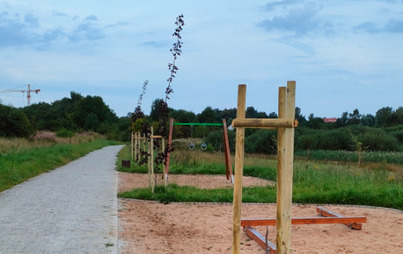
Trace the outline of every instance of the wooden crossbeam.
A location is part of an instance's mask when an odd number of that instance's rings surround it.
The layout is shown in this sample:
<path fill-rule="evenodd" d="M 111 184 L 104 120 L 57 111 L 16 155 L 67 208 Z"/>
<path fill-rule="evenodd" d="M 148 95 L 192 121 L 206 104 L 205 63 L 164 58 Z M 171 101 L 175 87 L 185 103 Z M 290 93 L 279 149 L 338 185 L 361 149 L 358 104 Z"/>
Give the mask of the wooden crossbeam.
<path fill-rule="evenodd" d="M 255 241 L 264 249 L 266 249 L 267 246 L 268 253 L 271 254 L 276 254 L 276 246 L 271 242 L 267 240 L 267 244 L 266 241 L 262 234 L 261 234 L 257 231 L 254 229 L 250 227 L 246 227 L 244 230 L 249 237 Z"/>
<path fill-rule="evenodd" d="M 271 119 L 271 118 L 266 119 L 260 118 L 247 118 L 241 119 L 237 118 L 233 120 L 232 125 L 234 127 L 256 128 L 293 128 L 298 126 L 298 121 L 295 119 L 291 119 L 275 118 Z"/>
<path fill-rule="evenodd" d="M 362 216 L 354 217 L 345 217 L 341 216 L 343 217 L 308 217 L 292 218 L 291 221 L 292 224 L 344 224 L 361 223 L 365 223 L 366 221 L 366 217 Z M 276 225 L 276 219 L 266 218 L 255 218 L 251 219 L 242 219 L 241 222 L 241 226 L 245 227 L 248 226 L 272 226 Z"/>
<path fill-rule="evenodd" d="M 327 218 L 337 218 L 339 219 L 348 218 L 336 213 L 326 209 L 323 207 L 317 207 L 316 209 L 319 214 Z M 353 229 L 360 230 L 362 229 L 362 224 L 360 223 L 366 223 L 366 217 L 354 217 L 357 218 L 364 218 L 357 221 L 351 221 L 341 222 L 344 224 L 349 227 Z"/>

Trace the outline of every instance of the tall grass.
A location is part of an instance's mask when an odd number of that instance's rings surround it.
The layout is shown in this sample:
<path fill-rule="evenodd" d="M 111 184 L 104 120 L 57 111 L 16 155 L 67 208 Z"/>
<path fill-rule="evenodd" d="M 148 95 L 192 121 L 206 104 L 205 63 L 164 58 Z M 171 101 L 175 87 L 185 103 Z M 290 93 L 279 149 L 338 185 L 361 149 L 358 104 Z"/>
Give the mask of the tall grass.
<path fill-rule="evenodd" d="M 353 151 L 337 150 L 339 151 L 323 150 L 312 150 L 308 152 L 306 151 L 296 151 L 295 155 L 298 157 L 304 157 L 309 159 L 318 160 L 325 160 L 323 161 L 329 160 L 333 161 L 354 162 L 358 162 L 359 158 L 358 153 Z M 361 155 L 361 162 L 378 162 L 378 163 L 382 162 L 399 164 L 403 164 L 403 152 L 397 152 L 375 151 L 362 151 L 360 157 Z"/>
<path fill-rule="evenodd" d="M 0 192 L 44 172 L 48 171 L 65 164 L 86 154 L 94 150 L 110 145 L 116 144 L 116 142 L 99 139 L 83 143 L 83 140 L 70 144 L 68 140 L 64 143 L 42 144 L 43 141 L 25 141 L 21 139 L 14 139 L 15 143 L 11 144 L 3 138 L 1 142 L 9 145 L 7 151 L 0 152 Z"/>
<path fill-rule="evenodd" d="M 302 161 L 294 162 L 293 197 L 293 202 L 300 203 L 322 203 L 368 205 L 403 209 L 403 179 L 400 171 L 393 171 L 387 170 L 383 167 L 365 166 L 358 168 L 355 164 L 347 163 L 338 163 L 322 161 Z M 156 200 L 167 202 L 177 201 L 182 202 L 194 201 L 211 202 L 232 202 L 232 190 L 225 189 L 203 190 L 188 186 L 184 187 L 169 185 L 166 189 L 162 187 L 156 189 L 154 194 L 148 189 L 136 189 L 119 195 L 123 197 Z M 175 151 L 172 155 L 171 173 L 225 174 L 224 158 L 218 153 L 200 153 L 192 151 Z M 274 157 L 259 155 L 245 155 L 244 175 L 252 176 L 275 181 L 277 177 L 277 162 Z M 249 187 L 243 189 L 243 202 L 276 202 L 276 187 Z"/>

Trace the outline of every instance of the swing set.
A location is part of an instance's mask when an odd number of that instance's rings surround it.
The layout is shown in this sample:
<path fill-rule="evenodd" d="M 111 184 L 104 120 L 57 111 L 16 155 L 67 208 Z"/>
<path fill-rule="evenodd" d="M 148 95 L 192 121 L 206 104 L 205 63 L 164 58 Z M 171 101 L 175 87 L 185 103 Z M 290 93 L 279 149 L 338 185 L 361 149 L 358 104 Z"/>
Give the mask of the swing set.
<path fill-rule="evenodd" d="M 165 140 L 162 136 L 154 135 L 153 128 L 151 126 L 151 134 L 148 139 L 143 133 L 143 136 L 138 132 L 131 134 L 131 154 L 132 160 L 136 159 L 136 160 L 140 161 L 141 154 L 141 150 L 146 151 L 147 155 L 148 153 L 152 159 L 148 159 L 148 163 L 149 185 L 153 193 L 154 192 L 155 184 L 154 180 L 156 176 L 154 173 L 154 165 L 153 161 L 154 155 L 154 146 L 153 144 L 155 139 L 161 139 L 161 152 L 165 152 Z M 192 130 L 194 126 L 204 126 L 204 139 L 205 141 L 205 126 L 223 126 L 223 138 L 225 159 L 226 171 L 226 176 L 227 180 L 231 180 L 231 183 L 234 183 L 234 179 L 233 175 L 231 159 L 228 136 L 226 121 L 227 120 L 223 119 L 223 123 L 174 123 L 174 119 L 172 117 L 170 120 L 170 126 L 167 146 L 171 147 L 172 143 L 173 127 L 175 125 L 184 125 L 191 126 Z M 165 186 L 167 185 L 169 169 L 170 153 L 168 150 L 165 166 L 163 174 L 164 182 Z M 204 141 L 200 146 L 201 150 L 207 150 L 207 145 Z M 189 149 L 192 150 L 196 147 L 192 141 L 189 145 Z M 191 137 L 193 134 L 193 129 L 191 132 Z"/>
<path fill-rule="evenodd" d="M 191 151 L 196 147 L 193 141 L 193 126 L 204 126 L 204 130 L 203 143 L 199 146 L 202 151 L 206 150 L 208 146 L 205 142 L 205 130 L 206 126 L 223 126 L 223 142 L 225 158 L 226 176 L 227 180 L 231 180 L 232 183 L 234 183 L 234 179 L 233 175 L 231 158 L 229 144 L 228 134 L 226 121 L 224 118 L 221 123 L 184 123 L 174 122 L 173 118 L 170 119 L 170 124 L 168 140 L 168 146 L 170 147 L 172 143 L 173 127 L 174 125 L 181 126 L 191 126 L 191 142 L 188 147 Z M 165 168 L 165 178 L 167 178 L 169 171 L 170 153 L 168 153 L 167 156 Z"/>

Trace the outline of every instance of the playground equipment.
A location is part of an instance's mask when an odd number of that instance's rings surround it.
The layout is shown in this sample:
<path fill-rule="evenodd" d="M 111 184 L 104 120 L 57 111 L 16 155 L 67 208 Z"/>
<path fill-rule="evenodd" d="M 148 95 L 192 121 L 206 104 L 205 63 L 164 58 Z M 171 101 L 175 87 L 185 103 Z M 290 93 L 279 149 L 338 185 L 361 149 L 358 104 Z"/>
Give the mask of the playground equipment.
<path fill-rule="evenodd" d="M 245 119 L 246 95 L 246 85 L 238 85 L 237 118 L 233 120 L 232 126 L 236 128 L 235 176 L 234 192 L 233 199 L 233 222 L 232 253 L 238 254 L 240 250 L 240 237 L 241 215 L 242 193 L 242 182 L 244 158 L 244 144 L 245 128 L 263 128 L 278 129 L 278 156 L 277 179 L 277 204 L 276 245 L 279 253 L 291 253 L 291 216 L 292 194 L 293 161 L 294 143 L 294 129 L 299 123 L 294 119 L 295 113 L 295 81 L 287 81 L 287 87 L 279 87 L 279 97 L 278 112 L 279 118 L 275 119 Z"/>
<path fill-rule="evenodd" d="M 227 127 L 225 119 L 221 120 L 224 122 L 220 123 L 175 123 L 173 118 L 171 118 L 170 121 L 170 125 L 168 141 L 168 146 L 170 147 L 172 143 L 173 127 L 174 125 L 183 126 L 191 126 L 191 128 L 194 126 L 204 126 L 204 128 L 207 126 L 222 126 L 223 128 L 223 134 L 224 152 L 225 156 L 226 174 L 227 180 L 231 180 L 232 184 L 234 181 L 232 170 L 232 166 L 230 152 L 229 144 Z M 168 151 L 167 156 L 165 168 L 165 176 L 167 179 L 169 171 L 170 154 Z M 203 151 L 207 149 L 207 145 L 205 142 L 205 128 L 204 130 L 204 141 L 201 145 L 200 147 Z M 189 146 L 189 150 L 193 150 L 194 146 L 193 141 Z"/>
<path fill-rule="evenodd" d="M 308 217 L 292 218 L 290 223 L 294 224 L 344 224 L 352 229 L 361 230 L 362 228 L 362 223 L 366 223 L 366 217 L 362 216 L 348 217 L 343 216 L 328 210 L 322 207 L 317 207 L 316 210 L 321 217 Z M 270 254 L 276 254 L 276 247 L 271 241 L 264 239 L 266 238 L 251 226 L 276 226 L 276 219 L 270 218 L 254 218 L 252 219 L 241 219 L 241 225 L 248 236 L 254 240 L 263 248 Z"/>
<path fill-rule="evenodd" d="M 154 139 L 161 139 L 161 152 L 165 152 L 165 140 L 162 136 L 158 135 L 154 135 L 153 127 L 151 127 L 151 134 L 148 139 L 143 133 L 143 137 L 139 132 L 132 133 L 131 138 L 131 152 L 132 160 L 136 159 L 140 163 L 140 155 L 141 157 L 140 150 L 146 151 L 151 158 L 147 160 L 148 162 L 149 185 L 153 193 L 154 191 L 155 185 L 154 162 Z M 167 185 L 167 178 L 166 174 L 163 174 L 164 180 L 164 184 Z"/>
<path fill-rule="evenodd" d="M 361 229 L 361 223 L 366 222 L 366 217 L 345 217 L 332 212 L 320 207 L 318 211 L 323 216 L 335 218 L 292 218 L 291 210 L 292 206 L 292 188 L 294 149 L 294 128 L 298 126 L 298 122 L 295 118 L 295 95 L 296 81 L 287 81 L 287 87 L 279 87 L 278 96 L 278 119 L 261 119 L 245 118 L 246 92 L 246 85 L 238 85 L 237 118 L 233 120 L 232 126 L 236 128 L 235 176 L 234 192 L 233 197 L 233 223 L 232 254 L 238 254 L 240 251 L 240 227 L 243 226 L 246 234 L 256 241 L 271 254 L 277 253 L 286 254 L 291 253 L 291 224 L 313 224 L 336 223 L 343 223 L 348 225 L 352 228 Z M 277 206 L 276 219 L 245 219 L 241 220 L 242 186 L 244 151 L 244 144 L 245 128 L 277 129 L 278 133 L 278 137 L 277 158 L 278 162 L 277 171 Z M 267 240 L 251 226 L 264 226 L 267 225 L 276 225 L 276 245 Z"/>

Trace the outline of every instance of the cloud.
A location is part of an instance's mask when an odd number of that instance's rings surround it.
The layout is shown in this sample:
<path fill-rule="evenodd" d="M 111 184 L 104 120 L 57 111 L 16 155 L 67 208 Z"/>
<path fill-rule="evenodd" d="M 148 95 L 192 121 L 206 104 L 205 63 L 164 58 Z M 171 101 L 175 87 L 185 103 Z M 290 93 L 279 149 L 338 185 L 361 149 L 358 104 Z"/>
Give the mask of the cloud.
<path fill-rule="evenodd" d="M 64 17 L 68 17 L 70 16 L 65 13 L 61 12 L 57 10 L 55 10 L 51 13 L 55 16 Z"/>
<path fill-rule="evenodd" d="M 36 34 L 31 31 L 32 24 L 35 24 L 35 18 L 30 15 L 26 15 L 23 21 L 20 18 L 19 12 L 11 16 L 8 12 L 0 13 L 0 46 L 17 46 L 31 43 L 35 40 Z"/>
<path fill-rule="evenodd" d="M 143 43 L 142 44 L 142 45 L 147 46 L 158 48 L 167 47 L 167 48 L 171 46 L 170 42 L 166 41 L 147 41 Z"/>
<path fill-rule="evenodd" d="M 91 15 L 91 16 L 86 17 L 82 23 L 69 35 L 69 39 L 72 41 L 93 40 L 97 40 L 101 39 L 105 37 L 103 30 L 101 29 L 97 23 L 98 19 L 95 15 Z"/>
<path fill-rule="evenodd" d="M 275 16 L 271 19 L 266 19 L 259 23 L 258 26 L 263 27 L 267 31 L 271 31 L 275 30 L 279 31 L 292 32 L 296 35 L 303 35 L 312 32 L 320 31 L 329 32 L 333 30 L 332 24 L 325 22 L 320 19 L 318 14 L 322 8 L 313 3 L 306 3 L 303 8 L 293 8 L 288 11 L 288 13 L 283 16 Z"/>
<path fill-rule="evenodd" d="M 49 48 L 54 43 L 59 40 L 68 39 L 71 41 L 76 42 L 87 40 L 92 41 L 101 39 L 105 37 L 103 29 L 99 24 L 98 19 L 95 15 L 88 16 L 81 21 L 75 22 L 76 24 L 69 33 L 62 25 L 56 25 L 47 29 L 42 29 L 38 18 L 31 13 L 28 13 L 23 16 L 19 13 L 15 13 L 11 14 L 7 12 L 2 12 L 0 15 L 0 47 L 16 47 L 29 46 L 39 50 L 44 50 Z M 56 16 L 67 17 L 69 15 L 55 11 L 52 14 Z"/>
<path fill-rule="evenodd" d="M 305 0 L 285 0 L 281 1 L 275 2 L 270 2 L 265 5 L 264 8 L 265 11 L 272 11 L 278 7 L 287 7 L 287 6 L 303 2 Z"/>
<path fill-rule="evenodd" d="M 355 32 L 361 31 L 366 32 L 371 34 L 386 33 L 403 33 L 403 20 L 397 20 L 393 18 L 391 19 L 390 19 L 388 23 L 383 26 L 378 26 L 374 23 L 370 22 L 366 22 L 362 23 L 361 24 L 354 27 Z"/>

